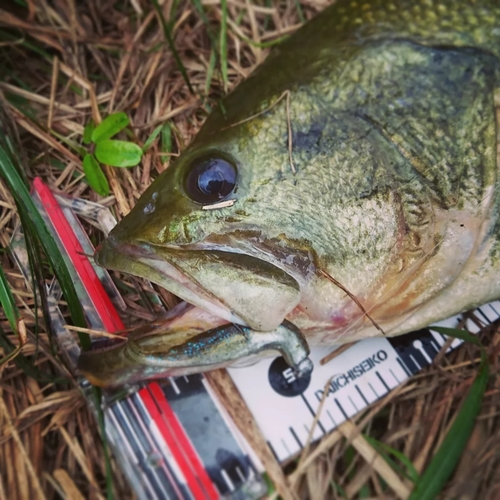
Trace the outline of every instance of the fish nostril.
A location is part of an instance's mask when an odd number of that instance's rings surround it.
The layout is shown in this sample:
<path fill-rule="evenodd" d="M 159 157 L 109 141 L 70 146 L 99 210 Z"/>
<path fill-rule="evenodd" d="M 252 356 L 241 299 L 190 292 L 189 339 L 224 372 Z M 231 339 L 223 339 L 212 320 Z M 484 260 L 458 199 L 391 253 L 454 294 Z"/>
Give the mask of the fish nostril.
<path fill-rule="evenodd" d="M 118 248 L 123 244 L 123 240 L 120 239 L 117 235 L 115 231 L 112 231 L 105 240 L 101 243 L 100 247 L 109 247 L 110 249 L 114 249 Z"/>

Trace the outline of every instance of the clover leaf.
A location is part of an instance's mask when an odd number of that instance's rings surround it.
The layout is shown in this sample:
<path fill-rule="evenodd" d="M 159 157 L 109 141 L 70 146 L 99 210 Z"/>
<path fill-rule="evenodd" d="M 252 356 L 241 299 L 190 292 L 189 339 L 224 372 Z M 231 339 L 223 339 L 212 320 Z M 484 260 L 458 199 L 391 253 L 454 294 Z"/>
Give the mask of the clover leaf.
<path fill-rule="evenodd" d="M 107 196 L 110 190 L 108 181 L 99 163 L 115 167 L 132 167 L 138 165 L 142 159 L 143 150 L 136 144 L 132 142 L 120 140 L 112 140 L 111 138 L 126 128 L 130 122 L 128 117 L 124 112 L 119 112 L 107 116 L 97 127 L 92 120 L 85 126 L 83 134 L 83 142 L 90 145 L 91 150 L 83 157 L 83 168 L 87 182 L 92 189 L 102 196 Z"/>
<path fill-rule="evenodd" d="M 96 158 L 102 163 L 117 167 L 129 167 L 136 166 L 140 161 L 143 153 L 141 148 L 136 144 L 127 141 L 115 140 L 104 140 L 96 143 L 95 154 Z"/>

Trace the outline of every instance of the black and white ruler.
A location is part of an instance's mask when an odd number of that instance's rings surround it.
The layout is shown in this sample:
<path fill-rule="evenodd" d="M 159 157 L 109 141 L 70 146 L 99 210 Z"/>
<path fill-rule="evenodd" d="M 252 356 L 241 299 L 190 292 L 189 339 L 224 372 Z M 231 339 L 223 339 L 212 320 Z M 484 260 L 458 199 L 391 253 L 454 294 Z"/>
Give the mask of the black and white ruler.
<path fill-rule="evenodd" d="M 430 364 L 448 339 L 430 328 L 393 338 L 372 338 L 358 342 L 323 366 L 319 361 L 332 352 L 332 348 L 313 348 L 310 356 L 315 368 L 309 378 L 297 379 L 282 358 L 267 359 L 247 368 L 232 368 L 228 370 L 265 436 L 277 459 L 282 462 L 300 452 L 305 445 L 321 402 L 324 396 L 326 398 L 313 433 L 314 440 L 320 438 L 369 405 Z M 481 324 L 488 325 L 500 319 L 500 300 L 478 308 L 474 315 Z M 462 320 L 462 316 L 455 316 L 433 326 L 456 328 Z M 466 322 L 467 331 L 477 333 L 481 328 L 469 318 Z M 450 350 L 460 345 L 462 341 L 455 339 L 450 346 Z"/>
<path fill-rule="evenodd" d="M 117 401 L 110 396 L 104 410 L 107 434 L 116 456 L 140 499 L 177 499 L 214 500 L 220 498 L 243 500 L 261 498 L 267 490 L 261 476 L 262 466 L 201 374 L 148 383 L 130 390 Z M 305 445 L 322 399 L 324 403 L 312 438 L 320 438 L 431 363 L 447 339 L 430 328 L 395 338 L 373 338 L 358 342 L 323 366 L 319 361 L 331 352 L 332 348 L 314 348 L 311 353 L 314 369 L 310 377 L 297 379 L 282 358 L 265 359 L 251 366 L 228 370 L 278 460 L 282 463 L 299 452 Z M 124 328 L 116 311 L 126 305 L 105 269 L 94 265 L 86 256 L 94 251 L 76 216 L 83 216 L 92 223 L 100 225 L 107 234 L 113 222 L 109 210 L 91 202 L 55 198 L 41 181 L 37 179 L 33 193 L 34 199 L 60 247 L 70 270 L 90 328 L 112 332 Z M 74 337 L 67 329 L 56 303 L 61 294 L 55 283 L 50 290 L 53 327 L 70 363 L 75 364 L 79 349 Z M 500 300 L 479 308 L 465 326 L 472 333 L 500 318 Z M 17 233 L 12 240 L 12 253 L 29 279 L 29 267 L 21 233 Z M 463 318 L 456 316 L 434 326 L 457 327 Z M 89 395 L 91 388 L 87 381 L 82 380 L 82 390 Z M 462 342 L 453 340 L 450 350 Z"/>

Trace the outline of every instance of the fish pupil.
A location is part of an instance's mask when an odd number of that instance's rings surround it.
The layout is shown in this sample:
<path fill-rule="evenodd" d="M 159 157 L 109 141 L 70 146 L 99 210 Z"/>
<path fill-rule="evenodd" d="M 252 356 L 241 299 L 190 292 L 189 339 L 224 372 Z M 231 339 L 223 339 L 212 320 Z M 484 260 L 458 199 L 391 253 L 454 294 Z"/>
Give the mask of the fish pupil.
<path fill-rule="evenodd" d="M 195 201 L 203 204 L 219 202 L 228 196 L 233 190 L 236 184 L 236 169 L 231 163 L 224 159 L 220 158 L 206 158 L 192 163 L 186 178 L 185 185 L 185 189 L 188 196 Z"/>
<path fill-rule="evenodd" d="M 218 194 L 223 191 L 225 182 L 220 172 L 208 170 L 198 177 L 198 189 L 204 193 L 209 195 L 214 194 Z"/>

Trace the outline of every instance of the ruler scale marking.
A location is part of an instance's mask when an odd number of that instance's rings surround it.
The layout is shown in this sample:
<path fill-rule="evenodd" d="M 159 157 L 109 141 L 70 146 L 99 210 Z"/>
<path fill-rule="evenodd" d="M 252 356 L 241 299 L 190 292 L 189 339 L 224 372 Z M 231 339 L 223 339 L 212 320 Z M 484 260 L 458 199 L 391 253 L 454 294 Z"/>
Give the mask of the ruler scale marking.
<path fill-rule="evenodd" d="M 145 388 L 140 390 L 139 393 L 147 409 L 152 416 L 162 435 L 168 447 L 182 471 L 188 486 L 196 500 L 204 500 L 208 498 L 204 491 L 194 470 L 187 456 L 186 451 L 179 446 L 179 440 L 182 440 L 182 434 L 178 435 L 173 431 L 171 413 L 160 390 L 156 390 L 157 384 L 153 382 Z M 170 418 L 164 417 L 167 412 Z M 187 442 L 186 446 L 190 446 Z"/>
<path fill-rule="evenodd" d="M 304 447 L 297 434 L 293 428 L 293 427 L 290 426 L 289 429 L 290 432 L 293 437 L 299 446 L 302 450 Z"/>
<path fill-rule="evenodd" d="M 162 411 L 162 418 L 167 424 L 172 435 L 185 457 L 184 460 L 189 467 L 193 478 L 195 479 L 197 486 L 196 491 L 199 489 L 203 496 L 199 498 L 207 498 L 210 500 L 215 500 L 219 497 L 210 479 L 189 439 L 177 418 L 158 383 L 154 382 L 149 385 L 149 389 L 154 396 L 156 402 Z"/>
<path fill-rule="evenodd" d="M 138 465 L 139 467 L 149 480 L 151 486 L 157 499 L 165 498 L 168 494 L 165 490 L 161 481 L 155 471 L 147 466 L 148 454 L 145 448 L 143 440 L 141 438 L 140 434 L 135 433 L 130 420 L 127 416 L 122 402 L 117 402 L 110 410 L 114 417 L 117 421 L 127 439 L 127 442 L 131 445 L 135 455 L 138 459 Z"/>
<path fill-rule="evenodd" d="M 398 378 L 394 372 L 392 368 L 391 367 L 390 372 L 394 379 L 396 383 L 395 387 L 396 386 L 399 385 L 401 382 Z M 399 361 L 399 358 L 398 359 Z"/>
<path fill-rule="evenodd" d="M 316 419 L 316 413 L 312 408 L 307 399 L 302 393 L 301 396 L 301 397 L 304 403 L 307 407 L 311 414 L 314 420 L 315 417 Z M 324 435 L 326 432 L 324 427 L 320 420 L 318 418 L 317 427 L 322 431 L 320 432 Z"/>
<path fill-rule="evenodd" d="M 341 412 L 345 420 L 347 420 L 349 418 L 347 414 L 344 409 L 340 403 L 337 398 L 334 398 L 334 400 L 337 406 Z"/>
<path fill-rule="evenodd" d="M 381 382 L 384 386 L 384 389 L 385 387 L 387 394 L 391 389 L 387 384 L 386 382 L 381 375 L 379 371 L 376 371 L 375 373 Z"/>
<path fill-rule="evenodd" d="M 191 498 L 191 495 L 187 493 L 187 486 L 186 481 L 174 459 L 155 423 L 145 406 L 143 401 L 138 393 L 134 393 L 131 398 L 132 405 L 141 416 L 141 420 L 149 431 L 149 434 L 156 448 L 163 458 L 166 473 L 173 489 L 175 490 L 176 498 L 182 499 L 187 498 Z"/>
<path fill-rule="evenodd" d="M 170 497 L 174 499 L 183 498 L 177 478 L 174 476 L 174 472 L 170 469 L 168 463 L 162 455 L 155 442 L 153 437 L 149 431 L 146 423 L 145 416 L 138 407 L 136 400 L 136 393 L 130 398 L 123 403 L 130 409 L 132 425 L 138 427 L 143 438 L 149 445 L 152 455 L 157 455 L 161 463 L 155 467 L 156 472 L 160 477 L 162 483 L 165 489 L 170 490 Z"/>
<path fill-rule="evenodd" d="M 239 467 L 245 471 L 250 478 L 250 460 L 241 450 L 230 429 L 217 407 L 212 396 L 208 390 L 203 376 L 199 374 L 194 374 L 171 381 L 177 382 L 176 387 L 164 386 L 163 391 L 168 400 L 173 411 L 182 423 L 187 436 L 192 442 L 209 476 L 221 493 L 226 493 L 225 488 L 226 484 L 219 471 L 224 468 L 231 478 L 236 488 L 242 484 L 235 468 Z M 197 412 L 192 411 L 194 401 L 196 401 Z M 205 417 L 199 418 L 200 413 Z"/>
<path fill-rule="evenodd" d="M 131 462 L 136 464 L 137 469 L 141 470 L 142 474 L 139 475 L 140 479 L 145 487 L 147 492 L 149 493 L 148 498 L 157 498 L 156 494 L 155 489 L 151 483 L 151 479 L 141 468 L 139 460 L 132 447 L 128 439 L 125 430 L 116 417 L 113 411 L 111 409 L 108 414 L 108 418 L 113 422 L 114 427 L 121 436 L 123 445 L 127 451 L 127 454 Z"/>
<path fill-rule="evenodd" d="M 172 474 L 169 470 L 166 462 L 149 435 L 148 429 L 145 424 L 141 419 L 136 407 L 131 399 L 120 401 L 122 408 L 126 414 L 132 428 L 138 437 L 144 449 L 144 466 L 149 468 L 155 473 L 167 494 L 173 499 L 177 498 L 180 492 L 176 486 L 174 478 Z"/>

